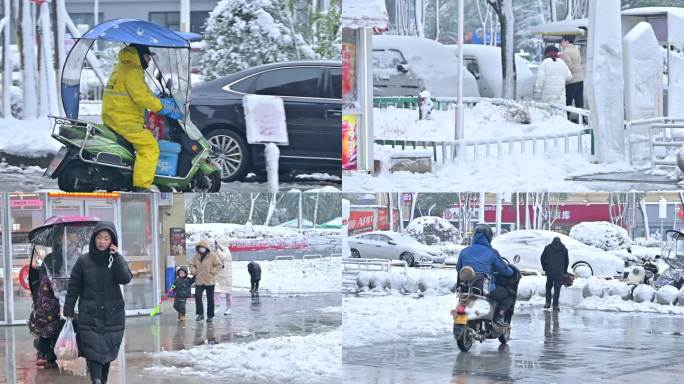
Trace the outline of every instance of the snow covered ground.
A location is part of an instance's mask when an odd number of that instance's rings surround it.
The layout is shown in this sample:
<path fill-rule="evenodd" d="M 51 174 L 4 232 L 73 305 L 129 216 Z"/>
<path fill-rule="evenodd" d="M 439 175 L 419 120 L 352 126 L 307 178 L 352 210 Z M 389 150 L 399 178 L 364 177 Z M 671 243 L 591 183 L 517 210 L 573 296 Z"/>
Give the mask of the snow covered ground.
<path fill-rule="evenodd" d="M 200 380 L 225 380 L 229 379 L 244 382 L 288 382 L 305 383 L 332 382 L 341 380 L 341 339 L 339 329 L 330 332 L 310 334 L 305 336 L 289 336 L 258 340 L 247 343 L 226 343 L 202 346 L 186 350 L 159 353 L 163 366 L 148 368 L 146 372 L 165 377 L 174 376 L 194 377 Z"/>
<path fill-rule="evenodd" d="M 528 154 L 523 156 L 512 156 L 501 159 L 492 159 L 443 164 L 433 163 L 433 173 L 417 174 L 402 171 L 393 173 L 386 171 L 376 176 L 355 172 L 344 175 L 343 192 L 398 192 L 402 191 L 425 192 L 465 191 L 482 190 L 490 192 L 524 191 L 581 192 L 592 191 L 585 185 L 568 179 L 574 176 L 598 173 L 636 171 L 634 167 L 625 163 L 605 164 L 596 164 L 595 160 L 584 155 L 574 154 L 558 154 L 553 156 L 535 155 Z M 383 158 L 387 153 L 383 154 L 384 149 L 376 146 L 376 158 Z"/>
<path fill-rule="evenodd" d="M 465 126 L 464 138 L 470 139 L 499 139 L 548 134 L 562 134 L 583 129 L 583 127 L 568 120 L 565 114 L 553 113 L 537 108 L 530 108 L 531 124 L 522 124 L 507 120 L 505 116 L 506 108 L 487 102 L 480 102 L 474 106 L 465 108 L 464 114 Z M 438 141 L 454 139 L 455 114 L 453 110 L 446 111 L 432 110 L 432 120 L 418 120 L 418 110 L 404 109 L 392 107 L 381 109 L 376 107 L 373 112 L 374 124 L 374 136 L 379 139 L 397 139 L 430 140 Z"/>
<path fill-rule="evenodd" d="M 290 294 L 333 293 L 340 292 L 342 282 L 341 259 L 335 258 L 320 260 L 315 259 L 309 260 L 293 260 L 259 261 L 262 271 L 259 289 L 260 293 L 277 295 Z M 247 292 L 250 288 L 250 276 L 247 271 L 247 261 L 233 261 L 233 291 Z"/>
<path fill-rule="evenodd" d="M 5 119 L 0 119 L 0 151 L 9 154 L 30 157 L 43 157 L 57 152 L 62 145 L 57 141 L 51 137 L 52 129 L 52 121 L 46 118 L 27 120 Z"/>

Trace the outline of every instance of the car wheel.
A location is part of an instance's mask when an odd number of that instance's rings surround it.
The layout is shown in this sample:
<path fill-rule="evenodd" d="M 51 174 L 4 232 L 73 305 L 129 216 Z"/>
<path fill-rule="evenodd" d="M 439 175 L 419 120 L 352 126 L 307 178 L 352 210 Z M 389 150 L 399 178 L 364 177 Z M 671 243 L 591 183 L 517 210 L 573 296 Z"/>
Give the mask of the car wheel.
<path fill-rule="evenodd" d="M 360 253 L 357 249 L 353 249 L 353 247 L 350 251 L 351 253 L 351 257 L 354 258 L 359 258 L 361 257 Z"/>
<path fill-rule="evenodd" d="M 250 166 L 250 150 L 244 138 L 234 131 L 223 129 L 212 130 L 208 135 L 207 139 L 212 146 L 212 152 L 211 159 L 218 163 L 221 168 L 221 178 L 223 182 L 229 182 L 238 181 L 244 178 Z"/>
<path fill-rule="evenodd" d="M 463 332 L 462 337 L 458 339 L 457 340 L 457 344 L 459 349 L 463 352 L 468 352 L 471 348 L 473 343 L 473 339 L 470 335 L 469 329 L 466 328 Z"/>
<path fill-rule="evenodd" d="M 578 277 L 586 278 L 590 277 L 594 275 L 593 269 L 588 262 L 580 261 L 572 265 L 572 269 L 574 274 Z"/>
<path fill-rule="evenodd" d="M 401 254 L 400 259 L 400 260 L 404 260 L 406 262 L 407 266 L 411 267 L 415 266 L 415 260 L 413 254 L 412 254 L 409 252 L 405 252 Z"/>

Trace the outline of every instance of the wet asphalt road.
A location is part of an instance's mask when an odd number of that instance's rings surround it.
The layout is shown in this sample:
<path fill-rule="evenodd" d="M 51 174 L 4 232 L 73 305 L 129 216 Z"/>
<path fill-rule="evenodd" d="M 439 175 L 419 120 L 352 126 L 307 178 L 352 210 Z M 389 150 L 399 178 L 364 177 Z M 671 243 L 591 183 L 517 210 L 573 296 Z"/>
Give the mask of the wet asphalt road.
<path fill-rule="evenodd" d="M 217 313 L 213 323 L 199 322 L 194 321 L 194 302 L 189 299 L 187 309 L 188 319 L 184 325 L 178 323 L 171 303 L 164 304 L 164 315 L 151 319 L 147 316 L 128 318 L 125 339 L 125 351 L 112 366 L 108 384 L 158 384 L 171 382 L 175 384 L 198 384 L 198 378 L 173 377 L 158 377 L 144 372 L 144 368 L 161 364 L 154 351 L 187 349 L 198 345 L 218 343 L 242 343 L 260 339 L 282 336 L 302 335 L 330 331 L 341 326 L 341 314 L 318 311 L 322 308 L 341 305 L 341 294 L 322 295 L 279 297 L 263 296 L 257 301 L 245 296 L 234 297 L 232 316 L 223 316 L 222 311 Z M 60 363 L 62 371 L 50 369 L 36 369 L 35 364 L 35 351 L 26 325 L 0 328 L 0 383 L 45 384 L 85 384 L 90 382 L 86 375 L 82 358 L 75 362 Z M 232 383 L 222 380 L 221 383 Z"/>
<path fill-rule="evenodd" d="M 481 344 L 475 344 L 469 353 L 460 353 L 450 333 L 436 338 L 421 338 L 400 343 L 391 343 L 355 348 L 343 348 L 343 375 L 345 383 L 467 383 L 471 384 L 490 383 L 650 383 L 679 383 L 684 374 L 684 317 L 638 313 L 620 313 L 578 310 L 563 306 L 560 313 L 545 311 L 540 307 L 519 308 L 514 319 L 511 339 L 508 346 L 501 346 L 498 340 L 488 340 Z"/>

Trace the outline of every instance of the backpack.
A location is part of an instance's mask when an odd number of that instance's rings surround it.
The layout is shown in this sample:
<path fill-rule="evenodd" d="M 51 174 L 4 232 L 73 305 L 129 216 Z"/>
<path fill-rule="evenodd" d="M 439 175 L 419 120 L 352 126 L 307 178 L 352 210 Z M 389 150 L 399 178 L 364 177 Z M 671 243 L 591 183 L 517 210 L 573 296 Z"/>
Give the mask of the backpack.
<path fill-rule="evenodd" d="M 33 334 L 45 338 L 51 338 L 57 335 L 60 330 L 60 303 L 54 293 L 51 282 L 48 276 L 43 276 L 40 281 L 37 292 L 37 296 L 28 320 L 29 331 Z"/>

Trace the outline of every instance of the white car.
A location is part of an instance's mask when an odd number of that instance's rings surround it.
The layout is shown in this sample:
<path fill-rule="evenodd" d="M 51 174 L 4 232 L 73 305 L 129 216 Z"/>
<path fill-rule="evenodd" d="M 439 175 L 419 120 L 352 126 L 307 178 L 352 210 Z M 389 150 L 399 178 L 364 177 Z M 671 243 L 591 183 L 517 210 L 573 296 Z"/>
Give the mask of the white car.
<path fill-rule="evenodd" d="M 477 44 L 463 44 L 464 64 L 467 70 L 473 75 L 477 82 L 479 89 L 480 96 L 491 98 L 503 98 L 503 81 L 501 59 L 501 48 L 492 46 Z M 518 99 L 532 97 L 535 80 L 535 76 L 524 59 L 516 54 L 515 58 L 516 74 L 516 94 Z M 447 45 L 458 58 L 458 45 Z"/>
<path fill-rule="evenodd" d="M 414 36 L 382 35 L 373 35 L 373 62 L 374 96 L 417 96 L 421 91 L 423 87 L 434 97 L 457 97 L 457 72 L 458 61 L 454 56 L 451 50 L 445 45 L 433 40 Z M 480 96 L 478 85 L 472 74 L 464 70 L 463 93 L 464 97 L 476 97 Z"/>
<path fill-rule="evenodd" d="M 568 250 L 570 269 L 579 277 L 595 276 L 600 277 L 622 277 L 624 268 L 624 260 L 608 252 L 589 246 L 562 234 L 551 231 L 541 230 L 517 230 L 498 236 L 493 240 L 492 245 L 501 255 L 509 260 L 513 260 L 515 255 L 519 255 L 521 259 L 516 265 L 523 268 L 542 270 L 540 261 L 541 255 L 546 245 L 550 244 L 554 237 L 559 237 Z"/>
<path fill-rule="evenodd" d="M 352 258 L 374 258 L 394 260 L 404 260 L 409 266 L 424 265 L 431 265 L 434 263 L 444 263 L 445 258 L 442 252 L 437 248 L 423 244 L 408 236 L 396 232 L 386 231 L 374 231 L 351 237 L 347 240 Z"/>

